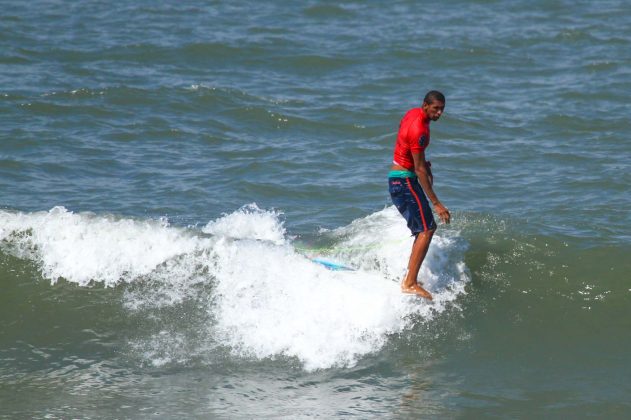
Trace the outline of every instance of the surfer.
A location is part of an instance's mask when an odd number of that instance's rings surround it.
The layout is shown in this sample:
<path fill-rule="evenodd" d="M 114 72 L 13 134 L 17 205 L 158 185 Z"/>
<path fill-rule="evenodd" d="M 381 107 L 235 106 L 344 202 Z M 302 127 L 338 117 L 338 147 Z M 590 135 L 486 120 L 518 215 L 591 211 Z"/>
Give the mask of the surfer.
<path fill-rule="evenodd" d="M 425 151 L 430 142 L 430 122 L 438 120 L 445 109 L 445 98 L 442 93 L 432 90 L 426 94 L 421 107 L 409 110 L 401 120 L 394 150 L 393 164 L 389 173 L 389 191 L 394 204 L 407 222 L 407 226 L 415 237 L 406 274 L 401 285 L 402 292 L 416 294 L 431 300 L 433 296 L 417 282 L 417 277 L 436 229 L 436 225 L 428 200 L 430 200 L 439 218 L 445 223 L 450 223 L 450 212 L 438 199 L 433 189 L 433 178 L 430 162 L 426 160 Z"/>

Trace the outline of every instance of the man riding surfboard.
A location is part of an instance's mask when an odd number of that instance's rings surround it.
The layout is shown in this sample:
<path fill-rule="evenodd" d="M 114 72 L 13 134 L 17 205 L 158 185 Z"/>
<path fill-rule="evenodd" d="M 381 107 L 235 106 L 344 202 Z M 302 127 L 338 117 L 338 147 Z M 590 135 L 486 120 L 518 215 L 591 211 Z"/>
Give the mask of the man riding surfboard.
<path fill-rule="evenodd" d="M 426 160 L 425 151 L 430 142 L 430 133 L 429 126 L 431 121 L 437 121 L 443 113 L 445 106 L 445 98 L 443 94 L 434 90 L 426 93 L 421 107 L 409 110 L 401 120 L 395 145 L 393 162 L 389 175 L 389 191 L 394 204 L 407 222 L 408 227 L 415 237 L 408 265 L 407 273 L 402 282 L 401 288 L 404 293 L 416 294 L 431 300 L 433 296 L 417 282 L 417 276 L 437 227 L 428 200 L 432 202 L 435 212 L 444 223 L 450 223 L 450 212 L 438 199 L 433 189 L 433 178 L 430 162 Z"/>

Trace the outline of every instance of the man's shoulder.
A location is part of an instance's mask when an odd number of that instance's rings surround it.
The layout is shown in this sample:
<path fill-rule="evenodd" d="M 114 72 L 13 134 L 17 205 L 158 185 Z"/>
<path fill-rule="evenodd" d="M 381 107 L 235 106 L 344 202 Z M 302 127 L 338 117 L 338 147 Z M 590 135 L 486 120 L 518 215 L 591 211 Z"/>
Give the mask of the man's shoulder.
<path fill-rule="evenodd" d="M 407 125 L 416 124 L 420 122 L 420 118 L 422 110 L 421 108 L 412 108 L 405 113 L 402 119 L 401 123 Z"/>
<path fill-rule="evenodd" d="M 414 108 L 407 111 L 407 112 L 402 120 L 401 125 L 406 127 L 409 131 L 413 131 L 415 135 L 418 131 L 424 131 L 425 129 L 422 117 L 423 113 L 422 108 Z"/>
<path fill-rule="evenodd" d="M 414 108 L 412 108 L 405 112 L 404 118 L 415 118 L 420 116 L 422 112 L 422 108 L 418 107 Z"/>

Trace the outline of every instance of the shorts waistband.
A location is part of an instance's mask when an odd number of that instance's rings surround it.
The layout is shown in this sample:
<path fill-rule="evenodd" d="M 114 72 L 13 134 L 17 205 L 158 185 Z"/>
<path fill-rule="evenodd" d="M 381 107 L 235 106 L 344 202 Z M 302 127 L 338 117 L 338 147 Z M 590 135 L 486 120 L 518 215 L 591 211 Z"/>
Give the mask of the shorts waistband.
<path fill-rule="evenodd" d="M 393 170 L 389 171 L 388 176 L 390 178 L 416 178 L 417 176 L 414 172 L 403 170 Z"/>

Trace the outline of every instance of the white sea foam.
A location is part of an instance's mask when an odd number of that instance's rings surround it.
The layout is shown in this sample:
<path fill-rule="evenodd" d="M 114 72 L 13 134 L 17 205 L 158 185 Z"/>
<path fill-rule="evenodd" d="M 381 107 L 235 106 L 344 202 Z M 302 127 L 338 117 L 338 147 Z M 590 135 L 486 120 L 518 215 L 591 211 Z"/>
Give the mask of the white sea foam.
<path fill-rule="evenodd" d="M 289 246 L 271 247 L 259 242 L 226 242 L 217 243 L 216 251 L 219 258 L 216 291 L 219 297 L 212 308 L 217 319 L 216 330 L 221 340 L 240 354 L 261 358 L 274 357 L 279 355 L 294 356 L 303 361 L 307 369 L 323 368 L 338 365 L 353 365 L 358 357 L 381 347 L 389 334 L 405 328 L 405 315 L 408 304 L 398 291 L 397 285 L 369 272 L 335 272 L 315 264 L 297 253 Z"/>
<path fill-rule="evenodd" d="M 285 241 L 285 229 L 282 222 L 278 220 L 281 213 L 273 211 L 266 211 L 262 210 L 254 203 L 242 207 L 237 211 L 210 222 L 201 230 L 205 233 L 209 233 L 218 237 L 238 239 L 253 239 L 264 240 L 280 244 Z"/>
<path fill-rule="evenodd" d="M 63 277 L 68 281 L 82 285 L 86 285 L 92 281 L 102 282 L 109 287 L 125 280 L 129 281 L 149 274 L 161 264 L 176 256 L 192 252 L 196 249 L 199 241 L 195 238 L 187 237 L 177 230 L 169 227 L 166 221 L 139 221 L 128 219 L 118 219 L 90 214 L 75 214 L 62 207 L 55 207 L 48 212 L 22 213 L 0 212 L 0 239 L 9 245 L 18 256 L 27 256 L 39 262 L 44 277 L 54 282 Z"/>
<path fill-rule="evenodd" d="M 358 269 L 354 271 L 331 271 L 312 261 L 296 249 L 288 238 L 278 212 L 261 210 L 255 205 L 250 205 L 209 223 L 199 232 L 170 226 L 164 221 L 142 221 L 72 213 L 63 208 L 55 208 L 48 212 L 26 214 L 0 211 L 0 239 L 4 250 L 37 261 L 44 276 L 53 282 L 61 277 L 82 286 L 99 282 L 109 286 L 125 283 L 135 284 L 126 293 L 126 309 L 156 311 L 152 316 L 160 318 L 160 308 L 181 303 L 193 298 L 201 304 L 207 323 L 200 334 L 192 334 L 201 342 L 184 345 L 179 341 L 185 339 L 177 325 L 149 333 L 146 346 L 136 339 L 134 346 L 157 366 L 185 361 L 189 352 L 222 346 L 237 356 L 257 359 L 291 357 L 300 361 L 307 370 L 352 365 L 365 355 L 380 350 L 392 334 L 404 331 L 419 319 L 427 319 L 442 311 L 461 293 L 468 278 L 463 262 L 464 246 L 455 231 L 436 235 L 420 276 L 435 298 L 433 303 L 400 294 L 399 283 L 407 263 L 411 242 L 403 221 L 393 208 L 388 208 L 333 231 L 323 233 L 334 245 L 326 254 Z M 169 348 L 162 351 L 160 342 Z"/>
<path fill-rule="evenodd" d="M 395 209 L 388 208 L 331 233 L 340 240 L 329 254 L 360 269 L 352 272 L 331 271 L 313 263 L 295 251 L 291 245 L 278 246 L 252 241 L 219 241 L 214 249 L 219 261 L 216 273 L 218 298 L 213 308 L 218 321 L 216 327 L 221 339 L 239 353 L 261 358 L 283 355 L 294 356 L 303 361 L 306 369 L 324 368 L 336 365 L 353 365 L 361 356 L 381 348 L 389 335 L 404 330 L 417 315 L 426 318 L 440 311 L 462 291 L 467 278 L 462 261 L 463 249 L 451 238 L 437 236 L 428 256 L 427 265 L 421 274 L 427 286 L 436 296 L 433 304 L 400 294 L 399 281 L 404 272 L 412 241 Z"/>
<path fill-rule="evenodd" d="M 409 256 L 414 239 L 394 206 L 390 207 L 355 221 L 348 225 L 334 230 L 328 234 L 336 240 L 336 245 L 329 250 L 329 254 L 341 260 L 351 262 L 356 266 L 364 270 L 378 272 L 385 278 L 399 283 L 406 272 Z M 469 278 L 463 259 L 467 244 L 459 235 L 458 231 L 444 229 L 441 225 L 433 239 L 427 255 L 419 273 L 419 279 L 427 289 L 433 293 L 435 307 L 453 300 L 464 291 L 464 286 Z"/>

